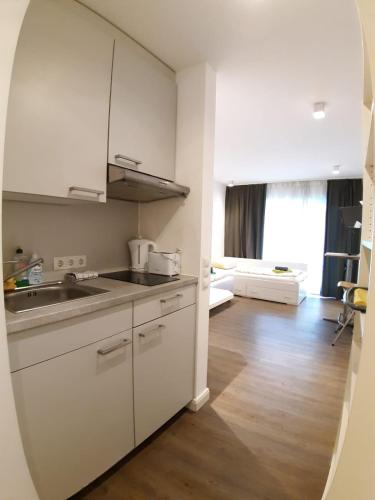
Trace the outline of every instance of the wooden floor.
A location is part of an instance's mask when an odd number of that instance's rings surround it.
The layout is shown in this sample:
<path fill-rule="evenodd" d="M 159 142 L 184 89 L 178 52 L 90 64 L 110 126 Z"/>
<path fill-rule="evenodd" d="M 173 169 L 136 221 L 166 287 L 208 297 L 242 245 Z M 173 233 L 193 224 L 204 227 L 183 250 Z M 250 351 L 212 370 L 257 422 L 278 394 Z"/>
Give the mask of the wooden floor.
<path fill-rule="evenodd" d="M 311 298 L 297 307 L 235 297 L 231 304 L 213 312 L 210 321 L 209 373 L 210 402 L 196 414 L 183 411 L 144 445 L 76 498 L 94 500 L 136 500 L 140 499 L 197 500 L 319 500 L 324 487 L 340 414 L 350 346 L 350 331 L 346 332 L 336 347 L 331 347 L 334 325 L 322 320 L 327 311 L 334 316 L 339 304 Z"/>

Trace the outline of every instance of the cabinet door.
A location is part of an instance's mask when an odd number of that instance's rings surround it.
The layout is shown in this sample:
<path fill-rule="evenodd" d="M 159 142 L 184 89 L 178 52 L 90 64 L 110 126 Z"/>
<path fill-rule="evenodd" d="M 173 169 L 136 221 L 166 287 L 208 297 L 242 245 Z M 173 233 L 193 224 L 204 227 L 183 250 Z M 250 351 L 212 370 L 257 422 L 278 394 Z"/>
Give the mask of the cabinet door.
<path fill-rule="evenodd" d="M 109 162 L 156 176 L 174 181 L 175 173 L 176 98 L 176 89 L 175 74 L 159 61 L 130 39 L 124 37 L 116 39 L 115 45 L 113 69 L 109 137 Z"/>
<path fill-rule="evenodd" d="M 5 147 L 4 190 L 9 192 L 62 197 L 87 198 L 105 202 L 109 103 L 111 67 L 114 40 L 105 30 L 102 20 L 74 1 L 31 0 L 25 17 L 17 47 L 10 90 Z"/>
<path fill-rule="evenodd" d="M 42 500 L 58 500 L 67 498 L 96 478 L 129 452 L 134 446 L 132 363 L 132 334 L 129 330 L 50 360 L 13 373 L 12 378 L 20 427 L 25 450 L 32 476 L 40 496 Z M 114 351 L 106 353 L 106 349 L 117 347 Z M 99 349 L 104 349 L 100 355 Z"/>
<path fill-rule="evenodd" d="M 193 305 L 172 314 L 163 317 L 134 329 L 134 404 L 135 426 L 135 444 L 139 444 L 161 426 L 187 404 L 193 397 L 194 357 L 195 333 L 195 306 Z"/>

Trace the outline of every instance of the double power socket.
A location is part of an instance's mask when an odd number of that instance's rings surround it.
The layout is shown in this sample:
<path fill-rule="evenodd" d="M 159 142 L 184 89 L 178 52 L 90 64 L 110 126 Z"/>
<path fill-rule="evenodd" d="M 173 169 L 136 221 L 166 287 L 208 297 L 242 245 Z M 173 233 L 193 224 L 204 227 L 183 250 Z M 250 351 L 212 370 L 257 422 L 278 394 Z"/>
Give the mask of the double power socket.
<path fill-rule="evenodd" d="M 79 268 L 86 267 L 87 263 L 87 255 L 81 255 L 79 256 L 70 256 L 58 257 L 54 257 L 54 271 L 62 270 L 73 269 Z"/>

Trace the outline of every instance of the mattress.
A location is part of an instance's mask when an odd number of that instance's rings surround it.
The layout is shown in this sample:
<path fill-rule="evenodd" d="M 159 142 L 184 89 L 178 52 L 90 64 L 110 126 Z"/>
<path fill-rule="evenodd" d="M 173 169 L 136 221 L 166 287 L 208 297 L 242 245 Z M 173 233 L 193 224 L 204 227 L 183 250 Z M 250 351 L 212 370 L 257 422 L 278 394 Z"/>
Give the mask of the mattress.
<path fill-rule="evenodd" d="M 304 281 L 307 277 L 307 273 L 301 270 L 296 276 L 273 274 L 274 275 L 258 273 L 243 272 L 245 271 L 239 272 L 237 269 L 234 274 L 236 276 L 257 281 L 264 284 L 268 283 L 274 285 L 278 284 L 282 286 L 286 283 L 299 283 Z"/>
<path fill-rule="evenodd" d="M 225 270 L 216 268 L 214 268 L 215 274 L 211 274 L 211 282 L 215 282 L 229 276 L 233 276 L 234 274 L 235 269 L 229 269 Z"/>
<path fill-rule="evenodd" d="M 296 277 L 292 277 L 280 279 L 276 276 L 247 275 L 243 273 L 239 273 L 234 276 L 234 286 L 233 291 L 235 295 L 273 301 L 290 304 L 297 305 L 302 301 L 306 294 L 304 288 L 304 278 L 306 274 Z"/>
<path fill-rule="evenodd" d="M 263 298 L 269 296 L 271 301 L 276 299 L 270 297 L 278 294 L 288 296 L 290 301 L 292 296 L 296 297 L 304 287 L 304 282 L 301 276 L 297 278 L 290 278 L 281 280 L 276 277 L 245 275 L 242 273 L 234 276 L 234 286 L 233 290 L 236 295 L 249 296 L 257 296 L 261 294 Z"/>

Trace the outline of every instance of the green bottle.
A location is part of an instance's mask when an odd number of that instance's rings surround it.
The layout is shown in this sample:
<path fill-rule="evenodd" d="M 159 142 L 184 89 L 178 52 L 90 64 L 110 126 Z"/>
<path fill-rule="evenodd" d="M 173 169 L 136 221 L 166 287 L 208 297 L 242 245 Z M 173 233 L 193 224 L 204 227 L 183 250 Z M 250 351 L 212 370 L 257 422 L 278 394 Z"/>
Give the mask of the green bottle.
<path fill-rule="evenodd" d="M 20 270 L 25 267 L 27 266 L 27 260 L 28 260 L 24 253 L 22 248 L 18 247 L 15 254 L 14 259 L 15 263 L 14 264 L 14 271 Z M 29 284 L 28 276 L 26 270 L 25 272 L 20 274 L 15 277 L 16 279 L 16 284 L 17 288 L 28 286 Z"/>

